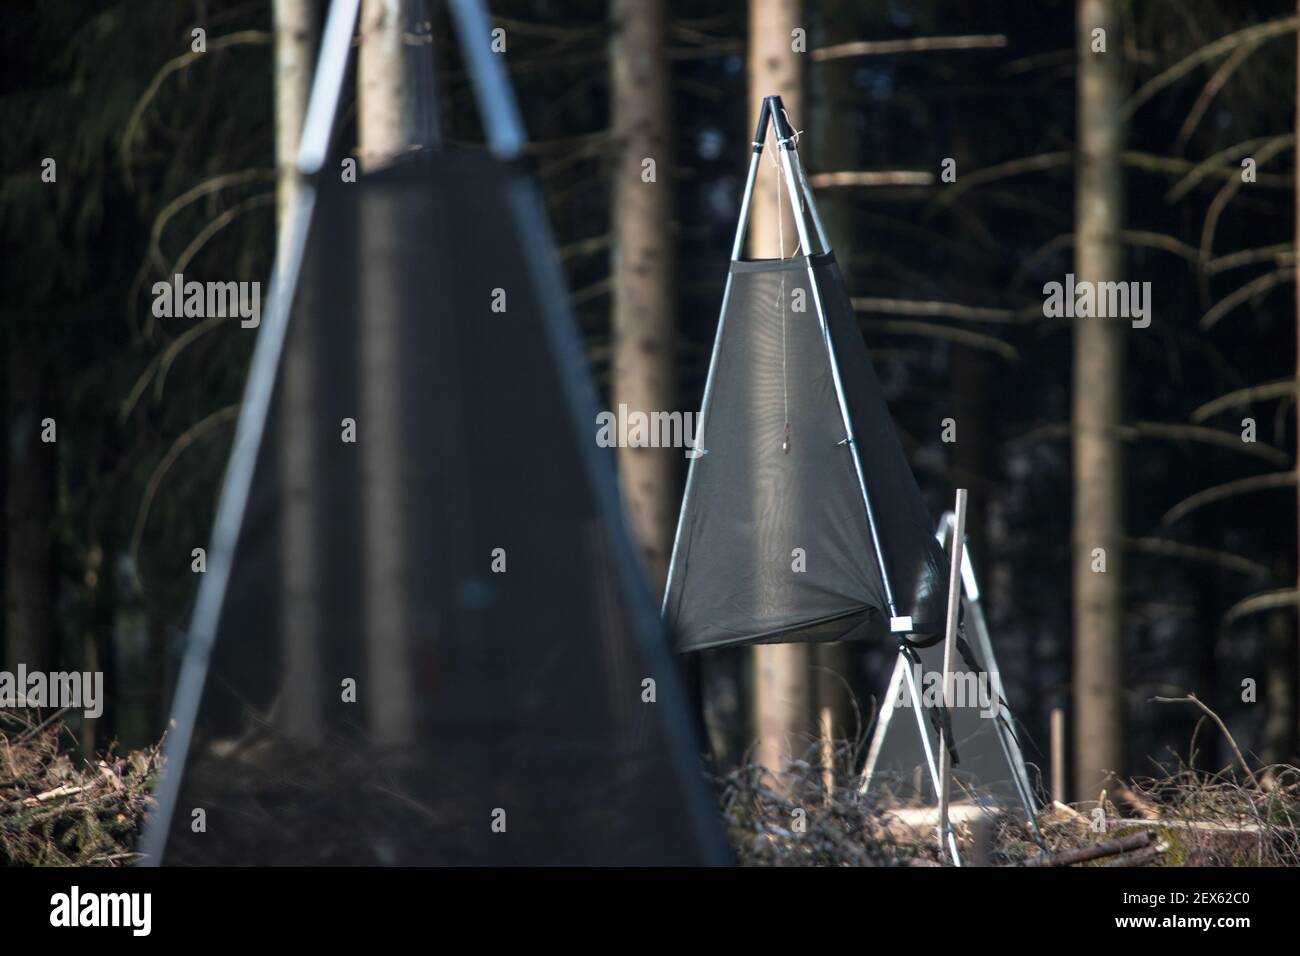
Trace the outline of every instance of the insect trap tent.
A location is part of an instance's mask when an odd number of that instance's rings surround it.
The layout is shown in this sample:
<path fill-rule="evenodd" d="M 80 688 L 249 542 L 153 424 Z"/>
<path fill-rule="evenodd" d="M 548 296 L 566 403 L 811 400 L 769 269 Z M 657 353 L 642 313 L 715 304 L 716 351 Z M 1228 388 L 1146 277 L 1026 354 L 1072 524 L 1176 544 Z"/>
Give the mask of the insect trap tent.
<path fill-rule="evenodd" d="M 329 148 L 360 0 L 334 0 L 326 27 L 298 161 L 305 183 L 281 246 L 185 651 L 158 797 L 142 847 L 147 863 L 194 864 L 680 865 L 726 863 L 726 851 L 668 642 L 624 528 L 612 469 L 594 445 L 595 402 L 539 196 L 518 163 L 525 141 L 501 59 L 489 51 L 491 25 L 476 0 L 452 0 L 452 11 L 491 151 L 426 149 L 344 184 Z"/>
<path fill-rule="evenodd" d="M 779 97 L 768 97 L 760 116 L 698 426 L 698 448 L 691 462 L 670 565 L 664 612 L 680 651 L 753 643 L 848 640 L 888 632 L 926 643 L 942 635 L 947 560 L 932 537 L 932 522 L 906 461 L 866 352 L 847 293 L 814 206 Z M 755 180 L 769 121 L 774 124 L 803 254 L 789 259 L 741 259 Z M 822 251 L 812 255 L 804 207 L 811 213 Z"/>
<path fill-rule="evenodd" d="M 690 464 L 662 609 L 680 652 L 743 644 L 895 639 L 906 653 L 938 645 L 944 635 L 949 563 L 905 457 L 800 161 L 796 139 L 779 97 L 768 97 L 760 113 L 698 425 L 698 446 Z M 789 258 L 748 260 L 741 257 L 756 177 L 769 124 L 774 131 L 784 180 L 793 210 L 801 254 Z M 930 740 L 912 729 L 910 752 L 919 759 Z"/>
<path fill-rule="evenodd" d="M 952 768 L 955 790 L 975 804 L 1021 807 L 1033 827 L 1037 802 L 1025 761 L 1021 736 L 1006 699 L 972 561 L 964 548 L 961 569 L 962 588 L 963 634 L 956 642 L 957 658 L 953 673 L 954 697 L 946 708 L 958 764 Z M 923 698 L 939 693 L 933 676 L 942 673 L 942 646 L 902 648 L 880 707 L 862 773 L 861 792 L 888 790 L 899 802 L 931 802 L 939 799 L 931 784 L 938 774 L 934 764 L 938 747 L 938 730 L 933 723 L 907 714 L 913 703 L 908 685 L 917 685 Z M 934 537 L 942 544 L 951 539 L 955 517 L 950 511 L 942 517 Z"/>

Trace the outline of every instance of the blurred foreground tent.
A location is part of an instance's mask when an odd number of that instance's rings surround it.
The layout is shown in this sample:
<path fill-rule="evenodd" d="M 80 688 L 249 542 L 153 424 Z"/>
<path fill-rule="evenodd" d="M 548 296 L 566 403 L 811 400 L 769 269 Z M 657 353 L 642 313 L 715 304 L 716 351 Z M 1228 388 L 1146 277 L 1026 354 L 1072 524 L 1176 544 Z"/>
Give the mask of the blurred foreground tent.
<path fill-rule="evenodd" d="M 727 862 L 724 845 L 666 638 L 625 533 L 612 471 L 594 445 L 595 406 L 539 197 L 516 163 L 524 139 L 500 59 L 490 52 L 490 24 L 476 0 L 453 0 L 452 9 L 492 152 L 425 150 L 345 184 L 326 160 L 360 0 L 334 0 L 325 32 L 298 164 L 309 178 L 274 278 L 269 313 L 262 325 L 179 683 L 159 797 L 142 845 L 146 862 L 191 864 L 707 864 Z M 392 390 L 400 474 L 376 474 L 366 446 L 377 430 L 361 413 L 363 391 L 378 385 Z M 367 381 L 357 359 L 371 310 L 388 310 L 400 360 L 395 381 Z M 316 483 L 309 489 L 288 489 L 278 466 L 282 427 L 312 428 Z M 319 371 L 314 421 L 285 423 L 280 368 L 293 359 Z M 305 493 L 325 547 L 318 554 L 282 554 L 285 501 Z M 395 496 L 401 524 L 376 537 L 364 503 L 378 480 Z M 306 587 L 311 628 L 285 626 L 290 580 Z M 355 423 L 355 442 L 340 440 L 348 421 Z M 504 289 L 505 311 L 490 308 Z"/>
<path fill-rule="evenodd" d="M 922 683 L 905 681 L 904 660 L 922 664 L 926 674 L 941 673 L 948 562 L 898 438 L 799 159 L 797 139 L 778 97 L 771 96 L 761 110 L 697 432 L 699 445 L 691 462 L 669 573 L 663 613 L 681 652 L 742 644 L 895 639 L 902 650 L 890 693 L 904 693 L 921 726 L 889 723 L 894 701 L 882 712 L 873 773 L 929 770 L 933 794 L 937 789 L 935 722 L 958 716 L 954 753 L 959 788 L 1021 800 L 1027 811 L 1032 807 L 1018 746 L 1002 701 L 997 720 L 981 718 L 977 709 L 920 707 Z M 747 260 L 741 258 L 757 169 L 770 121 L 775 134 L 802 253 L 791 258 Z M 981 617 L 978 655 L 962 640 L 969 671 L 996 668 Z M 806 215 L 811 219 L 821 251 L 814 253 Z"/>

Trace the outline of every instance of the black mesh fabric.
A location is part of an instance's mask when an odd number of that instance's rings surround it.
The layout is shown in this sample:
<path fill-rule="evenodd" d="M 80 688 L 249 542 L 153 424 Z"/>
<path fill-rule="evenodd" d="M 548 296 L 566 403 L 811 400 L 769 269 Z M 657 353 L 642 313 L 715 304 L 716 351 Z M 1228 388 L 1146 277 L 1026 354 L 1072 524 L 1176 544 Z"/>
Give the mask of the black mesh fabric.
<path fill-rule="evenodd" d="M 876 523 L 900 615 L 913 617 L 913 643 L 927 644 L 942 638 L 947 606 L 948 559 L 933 535 L 934 524 L 907 460 L 874 370 L 845 283 L 833 258 L 815 270 L 825 309 L 868 491 L 873 503 Z"/>
<path fill-rule="evenodd" d="M 349 183 L 322 182 L 265 439 L 163 862 L 177 864 L 687 865 L 726 862 L 721 833 L 657 611 L 633 564 L 609 468 L 578 423 L 594 423 L 594 403 L 556 269 L 534 188 L 520 172 L 483 155 L 439 151 Z M 314 480 L 290 487 L 285 448 L 304 448 Z M 285 388 L 303 388 L 312 420 L 287 416 Z M 291 519 L 308 529 L 318 546 L 308 553 L 291 552 Z M 356 422 L 356 442 L 342 441 L 344 418 Z M 298 443 L 286 442 L 289 428 L 309 429 Z M 206 830 L 195 833 L 195 809 L 204 810 Z M 355 680 L 356 702 L 343 700 L 348 680 Z"/>
<path fill-rule="evenodd" d="M 700 439 L 705 454 L 695 459 L 681 519 L 665 614 L 681 651 L 737 644 L 856 639 L 885 634 L 889 626 L 886 594 L 872 544 L 866 510 L 838 400 L 825 336 L 830 335 L 900 616 L 912 614 L 919 641 L 941 634 L 946 600 L 946 559 L 932 536 L 932 524 L 898 440 L 832 254 L 811 256 L 811 272 L 827 314 L 827 333 L 817 315 L 808 258 L 733 262 Z"/>

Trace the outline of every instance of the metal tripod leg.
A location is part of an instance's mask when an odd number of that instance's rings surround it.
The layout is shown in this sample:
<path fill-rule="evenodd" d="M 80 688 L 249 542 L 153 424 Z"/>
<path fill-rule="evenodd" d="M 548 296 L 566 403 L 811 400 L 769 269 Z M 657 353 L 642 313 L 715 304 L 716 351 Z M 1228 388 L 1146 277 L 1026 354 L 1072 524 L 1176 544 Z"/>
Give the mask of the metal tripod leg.
<path fill-rule="evenodd" d="M 896 702 L 904 680 L 904 673 L 907 668 L 907 660 L 900 652 L 876 720 L 871 742 L 861 776 L 859 793 L 864 795 L 868 792 L 890 723 L 896 710 Z"/>
<path fill-rule="evenodd" d="M 936 797 L 941 793 L 941 784 L 939 772 L 922 713 L 922 702 L 913 671 L 908 662 L 905 652 L 900 651 L 900 661 L 903 667 L 912 707 L 916 717 L 918 729 Z M 948 845 L 955 865 L 961 866 L 961 861 L 953 831 L 948 827 L 947 831 Z"/>
<path fill-rule="evenodd" d="M 661 605 L 661 616 L 667 612 L 668 603 L 674 584 L 684 519 L 690 504 L 698 458 L 707 453 L 705 442 L 705 428 L 732 286 L 732 273 L 729 269 L 724 291 L 718 324 L 705 382 L 696 435 L 696 447 L 691 455 L 669 563 Z M 754 139 L 738 221 L 734 235 L 731 259 L 733 263 L 741 258 L 747 230 L 755 185 L 769 121 L 769 110 L 763 109 L 760 113 Z"/>

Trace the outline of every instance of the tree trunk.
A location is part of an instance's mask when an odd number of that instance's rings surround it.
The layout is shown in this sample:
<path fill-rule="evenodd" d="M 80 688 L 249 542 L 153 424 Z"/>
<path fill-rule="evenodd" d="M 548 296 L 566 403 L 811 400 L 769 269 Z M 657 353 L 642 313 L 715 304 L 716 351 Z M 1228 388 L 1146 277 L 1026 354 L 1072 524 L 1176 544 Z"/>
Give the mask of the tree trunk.
<path fill-rule="evenodd" d="M 613 36 L 610 53 L 613 123 L 619 154 L 612 196 L 613 362 L 611 401 L 616 410 L 625 404 L 629 412 L 668 412 L 676 409 L 676 353 L 673 236 L 673 167 L 670 132 L 669 66 L 665 54 L 667 17 L 664 0 L 616 0 L 611 9 Z M 618 454 L 620 478 L 633 529 L 641 548 L 653 588 L 659 594 L 665 583 L 677 516 L 677 478 L 683 453 L 679 448 L 624 448 Z"/>
<path fill-rule="evenodd" d="M 362 207 L 363 246 L 371 251 L 362 264 L 362 300 L 365 305 L 360 329 L 361 405 L 357 423 L 363 482 L 362 523 L 366 555 L 366 622 L 367 674 L 361 699 L 367 708 L 371 735 L 379 746 L 401 746 L 410 740 L 414 707 L 409 673 L 408 626 L 405 611 L 405 556 L 409 553 L 402 462 L 403 409 L 401 391 L 403 257 L 391 225 L 400 209 L 377 196 Z M 408 0 L 364 0 L 361 18 L 361 45 L 358 64 L 358 124 L 361 164 L 366 171 L 381 166 L 414 142 L 407 64 L 403 40 L 409 11 Z"/>
<path fill-rule="evenodd" d="M 837 772 L 849 769 L 836 765 L 836 750 L 856 733 L 859 720 L 868 720 L 870 715 L 857 715 L 852 684 L 861 651 L 847 642 L 823 642 L 811 646 L 812 661 L 816 669 L 813 680 L 821 751 L 823 786 L 829 791 L 835 787 Z M 807 122 L 812 135 L 804 140 L 802 154 L 810 158 L 818 171 L 854 169 L 854 144 L 851 124 L 844 121 L 843 104 L 836 99 L 843 91 L 852 89 L 852 73 L 856 66 L 850 59 L 823 63 L 810 73 L 812 96 Z M 854 238 L 853 213 L 846 190 L 826 190 L 819 199 L 818 208 L 840 267 L 847 276 L 851 274 L 851 244 Z M 855 17 L 850 0 L 827 0 L 818 7 L 817 47 L 822 47 L 854 38 Z M 793 118 L 802 120 L 802 110 Z"/>
<path fill-rule="evenodd" d="M 311 87 L 319 28 L 315 0 L 273 0 L 273 23 L 275 42 L 275 121 L 277 180 L 277 223 L 283 225 L 297 190 L 298 180 L 295 161 Z"/>
<path fill-rule="evenodd" d="M 749 118 L 746 132 L 755 130 L 765 95 L 780 95 L 793 128 L 799 130 L 803 121 L 803 54 L 794 52 L 792 32 L 805 27 L 801 0 L 750 0 L 748 38 Z M 789 257 L 794 255 L 798 242 L 791 206 L 780 168 L 780 157 L 775 145 L 775 127 L 771 126 L 755 186 L 751 210 L 749 254 L 756 258 Z"/>
<path fill-rule="evenodd" d="M 357 71 L 358 95 L 358 129 L 362 167 L 368 169 L 383 164 L 413 143 L 412 93 L 408 85 L 406 52 L 403 41 L 411 0 L 363 0 L 360 22 L 361 39 Z"/>
<path fill-rule="evenodd" d="M 809 664 L 811 655 L 807 644 L 770 644 L 754 648 L 754 703 L 758 736 L 757 761 L 781 780 L 792 757 L 802 757 L 807 744 L 815 737 L 814 706 Z M 750 115 L 747 130 L 755 129 L 763 97 L 780 94 L 794 129 L 799 129 L 803 103 L 802 54 L 794 52 L 792 31 L 805 28 L 800 0 L 751 0 L 749 7 L 748 60 Z M 798 241 L 789 199 L 779 171 L 779 155 L 770 134 L 755 187 L 750 224 L 750 255 L 758 259 L 794 255 Z"/>
<path fill-rule="evenodd" d="M 1074 619 L 1075 793 L 1079 799 L 1096 799 L 1108 771 L 1123 772 L 1123 710 L 1122 661 L 1124 560 L 1123 548 L 1123 465 L 1117 427 L 1122 421 L 1125 323 L 1121 318 L 1076 318 L 1073 371 L 1074 459 L 1073 540 Z M 1079 0 L 1077 8 L 1078 66 L 1075 271 L 1077 282 L 1120 281 L 1122 272 L 1120 235 L 1123 201 L 1120 155 L 1124 130 L 1120 114 L 1122 78 L 1118 0 Z M 1092 31 L 1098 27 L 1106 30 L 1107 52 L 1092 53 Z M 1095 549 L 1104 550 L 1105 572 L 1093 568 L 1101 559 Z"/>
<path fill-rule="evenodd" d="M 1296 377 L 1300 383 L 1300 256 L 1296 257 L 1297 281 L 1297 320 Z M 1300 252 L 1300 150 L 1296 150 L 1296 161 L 1297 180 L 1295 188 L 1295 200 L 1297 213 L 1295 250 Z M 1300 135 L 1300 60 L 1297 62 L 1297 101 L 1295 125 L 1295 132 Z M 1295 712 L 1293 709 L 1291 737 L 1292 741 L 1300 740 L 1300 727 L 1295 726 Z M 1300 425 L 1297 429 L 1297 469 L 1300 469 Z M 1292 686 L 1300 686 L 1300 677 L 1292 672 Z M 1297 500 L 1300 505 L 1300 481 L 1297 481 Z M 1300 34 L 1297 38 L 1297 55 L 1300 56 Z M 1295 653 L 1291 658 L 1300 662 L 1300 653 Z M 1300 576 L 1300 556 L 1295 567 Z M 1300 534 L 1297 540 L 1298 553 L 1300 553 Z M 1295 634 L 1300 637 L 1300 627 L 1296 627 Z M 1300 13 L 1300 1 L 1296 10 Z M 1296 399 L 1300 402 L 1300 390 Z"/>
<path fill-rule="evenodd" d="M 8 433 L 6 497 L 5 602 L 5 668 L 13 672 L 20 663 L 32 670 L 50 670 L 55 663 L 55 604 L 56 572 L 54 542 L 57 466 L 56 444 L 42 441 L 42 419 L 54 416 L 50 378 L 38 350 L 30 347 L 31 327 L 15 325 L 9 329 L 8 341 L 10 358 L 7 418 Z"/>
<path fill-rule="evenodd" d="M 118 661 L 114 637 L 117 614 L 117 588 L 114 580 L 116 548 L 115 536 L 109 531 L 102 541 L 90 545 L 85 566 L 85 583 L 88 599 L 82 671 L 103 674 L 102 694 L 98 700 L 101 712 L 97 718 L 84 718 L 79 745 L 86 757 L 93 757 L 97 752 L 119 736 L 120 729 L 117 705 L 119 700 Z"/>
<path fill-rule="evenodd" d="M 283 486 L 281 553 L 282 596 L 280 628 L 284 643 L 285 669 L 295 678 L 285 681 L 285 725 L 288 736 L 305 743 L 317 742 L 321 731 L 319 639 L 323 629 L 315 587 L 323 546 L 317 531 L 319 518 L 313 504 L 320 429 L 314 425 L 321 373 L 312 348 L 312 328 L 295 329 L 295 343 L 306 347 L 287 350 L 281 377 L 282 395 L 280 433 L 277 449 Z M 318 26 L 314 0 L 274 0 L 277 197 L 277 216 L 281 249 L 286 239 L 285 226 L 300 186 L 295 163 L 313 75 Z"/>
<path fill-rule="evenodd" d="M 1296 644 L 1295 612 L 1290 609 L 1270 613 L 1265 623 L 1266 671 L 1266 686 L 1261 690 L 1267 709 L 1264 752 L 1266 763 L 1273 764 L 1294 762 L 1297 752 L 1297 666 L 1299 662 Z"/>
<path fill-rule="evenodd" d="M 177 676 L 173 658 L 169 657 L 167 625 L 151 611 L 146 611 L 146 668 L 148 692 L 146 698 L 146 715 L 149 732 L 161 735 L 166 732 L 167 722 L 171 709 L 170 693 Z"/>

